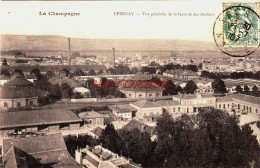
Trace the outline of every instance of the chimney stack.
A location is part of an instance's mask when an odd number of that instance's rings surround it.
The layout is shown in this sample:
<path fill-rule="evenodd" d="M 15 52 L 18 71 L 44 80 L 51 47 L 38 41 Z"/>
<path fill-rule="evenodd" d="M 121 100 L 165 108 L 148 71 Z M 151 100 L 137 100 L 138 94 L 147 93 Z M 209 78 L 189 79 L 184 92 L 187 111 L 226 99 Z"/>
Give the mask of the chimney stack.
<path fill-rule="evenodd" d="M 115 48 L 111 49 L 113 50 L 113 68 L 115 68 Z"/>
<path fill-rule="evenodd" d="M 71 49 L 70 42 L 70 38 L 68 38 L 68 58 L 69 66 L 69 70 L 71 70 Z"/>

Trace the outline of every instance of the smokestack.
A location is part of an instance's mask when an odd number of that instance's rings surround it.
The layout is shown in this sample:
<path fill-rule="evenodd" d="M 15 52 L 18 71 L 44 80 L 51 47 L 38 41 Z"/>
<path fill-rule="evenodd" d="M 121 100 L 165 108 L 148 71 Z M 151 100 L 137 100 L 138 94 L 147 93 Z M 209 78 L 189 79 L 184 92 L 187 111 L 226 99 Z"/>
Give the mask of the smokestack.
<path fill-rule="evenodd" d="M 115 48 L 111 49 L 113 50 L 113 68 L 115 68 Z"/>
<path fill-rule="evenodd" d="M 70 42 L 70 38 L 68 38 L 68 56 L 69 68 L 70 72 L 71 70 L 71 49 Z"/>

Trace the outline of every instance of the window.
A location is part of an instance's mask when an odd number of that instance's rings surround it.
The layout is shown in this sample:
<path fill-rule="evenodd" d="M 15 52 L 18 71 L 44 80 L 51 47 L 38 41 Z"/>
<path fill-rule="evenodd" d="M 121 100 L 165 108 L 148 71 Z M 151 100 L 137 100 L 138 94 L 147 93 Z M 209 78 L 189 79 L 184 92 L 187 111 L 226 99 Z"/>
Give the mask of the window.
<path fill-rule="evenodd" d="M 228 109 L 230 107 L 229 103 L 228 105 L 227 103 Z"/>
<path fill-rule="evenodd" d="M 180 107 L 178 107 L 178 112 L 180 112 Z"/>
<path fill-rule="evenodd" d="M 143 97 L 142 96 L 142 94 L 139 94 L 139 98 Z"/>
<path fill-rule="evenodd" d="M 175 108 L 173 108 L 173 112 L 175 112 Z"/>
<path fill-rule="evenodd" d="M 240 104 L 238 104 L 238 109 L 240 109 Z"/>
<path fill-rule="evenodd" d="M 251 114 L 252 111 L 252 108 L 250 106 L 249 110 Z"/>
<path fill-rule="evenodd" d="M 17 102 L 17 108 L 20 108 L 21 107 L 21 103 L 19 102 Z"/>
<path fill-rule="evenodd" d="M 152 96 L 152 94 L 149 94 L 149 98 L 153 97 Z"/>
<path fill-rule="evenodd" d="M 4 102 L 4 108 L 8 108 L 8 103 L 6 102 Z"/>
<path fill-rule="evenodd" d="M 93 124 L 93 119 L 89 119 L 89 124 Z"/>
<path fill-rule="evenodd" d="M 96 118 L 96 123 L 99 124 L 100 122 L 100 118 Z"/>
<path fill-rule="evenodd" d="M 132 94 L 129 94 L 129 97 L 132 97 Z"/>
<path fill-rule="evenodd" d="M 257 112 L 255 113 L 258 113 L 258 109 L 254 110 Z"/>
<path fill-rule="evenodd" d="M 31 101 L 28 103 L 32 106 L 33 105 L 33 101 Z"/>
<path fill-rule="evenodd" d="M 189 108 L 187 108 L 187 113 L 189 113 Z"/>
<path fill-rule="evenodd" d="M 219 108 L 221 108 L 221 104 L 219 104 Z"/>
<path fill-rule="evenodd" d="M 223 109 L 225 109 L 225 104 L 223 104 Z"/>

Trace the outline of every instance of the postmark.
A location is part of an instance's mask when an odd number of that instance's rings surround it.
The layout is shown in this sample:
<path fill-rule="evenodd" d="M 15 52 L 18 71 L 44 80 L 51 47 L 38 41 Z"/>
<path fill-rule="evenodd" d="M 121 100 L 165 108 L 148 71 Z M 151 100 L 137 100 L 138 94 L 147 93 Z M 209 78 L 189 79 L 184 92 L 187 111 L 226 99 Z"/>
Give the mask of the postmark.
<path fill-rule="evenodd" d="M 223 11 L 218 16 L 214 24 L 213 31 L 214 40 L 221 51 L 230 56 L 237 57 L 242 57 L 247 56 L 251 54 L 259 48 L 260 40 L 259 36 L 260 32 L 259 20 L 260 19 L 259 14 L 259 3 L 223 3 Z"/>

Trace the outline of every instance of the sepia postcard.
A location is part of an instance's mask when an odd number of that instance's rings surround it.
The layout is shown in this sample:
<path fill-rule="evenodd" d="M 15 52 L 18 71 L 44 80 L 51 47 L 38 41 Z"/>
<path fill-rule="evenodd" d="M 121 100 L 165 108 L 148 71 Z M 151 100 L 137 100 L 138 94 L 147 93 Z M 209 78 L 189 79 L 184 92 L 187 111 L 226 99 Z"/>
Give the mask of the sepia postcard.
<path fill-rule="evenodd" d="M 209 168 L 260 168 L 260 3 L 256 1 L 226 1 L 222 0 L 210 1 L 111 1 L 27 1 L 0 1 L 0 168 Z"/>

